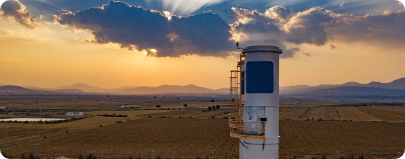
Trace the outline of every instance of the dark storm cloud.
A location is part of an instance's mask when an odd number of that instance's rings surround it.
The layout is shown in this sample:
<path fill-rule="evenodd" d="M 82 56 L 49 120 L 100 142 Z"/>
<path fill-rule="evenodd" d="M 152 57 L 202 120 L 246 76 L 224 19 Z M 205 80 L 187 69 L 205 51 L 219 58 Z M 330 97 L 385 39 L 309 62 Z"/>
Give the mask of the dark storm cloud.
<path fill-rule="evenodd" d="M 94 39 L 88 42 L 103 44 L 108 43 L 116 43 L 120 44 L 122 48 L 126 48 L 130 50 L 142 50 L 157 49 L 157 54 L 150 52 L 152 56 L 165 57 L 175 57 L 183 55 L 194 54 L 202 56 L 224 56 L 228 55 L 228 51 L 232 50 L 234 42 L 230 40 L 232 36 L 229 31 L 231 27 L 216 14 L 209 12 L 184 17 L 172 16 L 170 21 L 164 13 L 156 11 L 147 11 L 139 7 L 134 7 L 122 2 L 110 1 L 110 4 L 100 7 L 92 8 L 74 13 L 70 12 L 61 13 L 55 20 L 62 25 L 72 26 L 77 29 L 90 30 L 94 36 Z"/>
<path fill-rule="evenodd" d="M 39 25 L 41 24 L 36 23 L 35 19 L 36 18 L 31 16 L 30 12 L 27 11 L 25 6 L 22 4 L 17 0 L 10 0 L 3 3 L 0 10 L 3 14 L 0 16 L 4 18 L 2 19 L 8 20 L 12 19 L 20 25 L 26 28 L 30 29 L 34 29 L 41 26 Z"/>

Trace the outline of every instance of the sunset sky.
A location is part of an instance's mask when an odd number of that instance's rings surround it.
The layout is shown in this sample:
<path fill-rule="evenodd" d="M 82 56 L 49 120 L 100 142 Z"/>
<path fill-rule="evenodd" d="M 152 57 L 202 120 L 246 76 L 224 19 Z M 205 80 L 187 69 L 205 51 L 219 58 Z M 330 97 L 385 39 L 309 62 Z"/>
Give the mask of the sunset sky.
<path fill-rule="evenodd" d="M 127 0 L 119 1 L 97 0 L 9 0 L 1 4 L 0 17 L 0 84 L 43 87 L 47 88 L 82 83 L 105 88 L 112 88 L 124 86 L 158 86 L 163 84 L 178 85 L 191 84 L 214 89 L 229 87 L 229 71 L 236 68 L 239 52 L 234 45 L 237 40 L 242 47 L 253 45 L 277 45 L 285 52 L 281 55 L 280 68 L 280 86 L 299 85 L 340 84 L 351 81 L 366 83 L 373 81 L 389 82 L 405 76 L 405 12 L 403 4 L 395 0 L 237 0 Z"/>

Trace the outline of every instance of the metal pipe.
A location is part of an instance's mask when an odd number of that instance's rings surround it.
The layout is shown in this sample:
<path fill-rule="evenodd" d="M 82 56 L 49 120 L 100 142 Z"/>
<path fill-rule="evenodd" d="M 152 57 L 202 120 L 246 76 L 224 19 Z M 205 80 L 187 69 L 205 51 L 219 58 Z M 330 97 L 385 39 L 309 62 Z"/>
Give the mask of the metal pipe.
<path fill-rule="evenodd" d="M 39 143 L 35 144 L 33 144 L 35 148 L 35 159 L 36 159 L 36 147 Z"/>

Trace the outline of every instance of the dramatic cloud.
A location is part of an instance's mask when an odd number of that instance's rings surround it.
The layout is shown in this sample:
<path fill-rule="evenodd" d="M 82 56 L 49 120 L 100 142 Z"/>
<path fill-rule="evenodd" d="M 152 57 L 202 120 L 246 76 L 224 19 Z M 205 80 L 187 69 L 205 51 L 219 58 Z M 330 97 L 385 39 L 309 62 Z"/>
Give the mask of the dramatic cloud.
<path fill-rule="evenodd" d="M 86 30 L 90 30 L 94 36 L 94 39 L 88 42 L 103 44 L 108 43 L 116 43 L 120 44 L 122 48 L 126 48 L 130 50 L 147 50 L 151 56 L 166 57 L 175 57 L 183 55 L 194 54 L 202 56 L 224 56 L 228 55 L 228 51 L 233 48 L 234 43 L 231 39 L 230 26 L 225 22 L 216 14 L 209 12 L 185 17 L 171 16 L 169 12 L 147 11 L 139 7 L 134 7 L 122 2 L 118 2 L 110 1 L 110 5 L 105 5 L 101 7 L 92 8 L 74 13 L 70 12 L 61 13 L 55 20 L 62 25 L 72 26 L 77 29 Z"/>
<path fill-rule="evenodd" d="M 242 45 L 272 45 L 279 46 L 283 51 L 282 58 L 288 58 L 293 57 L 295 53 L 299 52 L 301 50 L 298 48 L 293 48 L 289 49 L 284 45 L 286 33 L 281 27 L 282 23 L 290 21 L 291 15 L 291 11 L 283 7 L 279 6 L 275 6 L 268 9 L 263 13 L 256 11 L 250 11 L 246 9 L 238 8 L 232 8 L 233 13 L 232 17 L 237 20 L 235 23 L 231 24 L 233 36 L 236 41 L 240 41 Z"/>
<path fill-rule="evenodd" d="M 290 17 L 291 12 L 283 7 L 276 6 L 267 10 L 263 13 L 256 11 L 250 11 L 246 9 L 232 8 L 233 12 L 233 16 L 237 21 L 231 25 L 234 39 L 248 45 L 253 44 L 266 44 L 277 45 L 284 49 L 286 53 L 282 57 L 292 57 L 296 52 L 300 51 L 299 48 L 287 49 L 284 44 L 289 43 L 298 45 L 305 44 L 320 46 L 326 45 L 328 41 L 332 39 L 344 42 L 356 42 L 371 45 L 384 45 L 396 47 L 402 47 L 405 40 L 405 10 L 398 11 L 394 13 L 388 11 L 378 15 L 373 15 L 357 16 L 346 14 L 338 14 L 328 10 L 318 7 L 312 8 L 306 11 L 296 13 L 294 16 Z M 333 49 L 337 47 L 329 45 Z"/>
<path fill-rule="evenodd" d="M 37 22 L 36 24 L 35 17 L 31 17 L 31 16 L 30 12 L 27 11 L 25 6 L 21 4 L 18 0 L 10 0 L 3 3 L 0 10 L 3 14 L 0 16 L 7 20 L 11 20 L 11 19 L 18 23 L 20 25 L 26 28 L 30 29 L 34 29 L 41 26 Z"/>
<path fill-rule="evenodd" d="M 324 45 L 330 38 L 344 42 L 359 42 L 369 44 L 376 43 L 394 46 L 399 46 L 398 44 L 403 42 L 405 39 L 405 15 L 405 10 L 398 11 L 394 13 L 390 12 L 384 12 L 383 14 L 375 15 L 356 16 L 345 14 L 339 14 L 317 7 L 304 12 L 297 13 L 285 26 L 288 35 L 286 41 L 291 43 L 298 44 L 306 43 L 316 45 Z"/>

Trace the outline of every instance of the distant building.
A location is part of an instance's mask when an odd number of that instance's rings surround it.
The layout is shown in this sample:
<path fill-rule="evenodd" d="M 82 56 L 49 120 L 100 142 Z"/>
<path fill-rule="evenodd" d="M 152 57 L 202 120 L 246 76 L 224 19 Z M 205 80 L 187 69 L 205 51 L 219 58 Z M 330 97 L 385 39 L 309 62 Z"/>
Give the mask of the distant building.
<path fill-rule="evenodd" d="M 121 108 L 141 108 L 137 105 L 122 105 Z"/>
<path fill-rule="evenodd" d="M 6 109 L 8 107 L 0 107 L 0 110 Z"/>
<path fill-rule="evenodd" d="M 66 115 L 71 116 L 83 116 L 83 112 L 67 112 Z"/>

